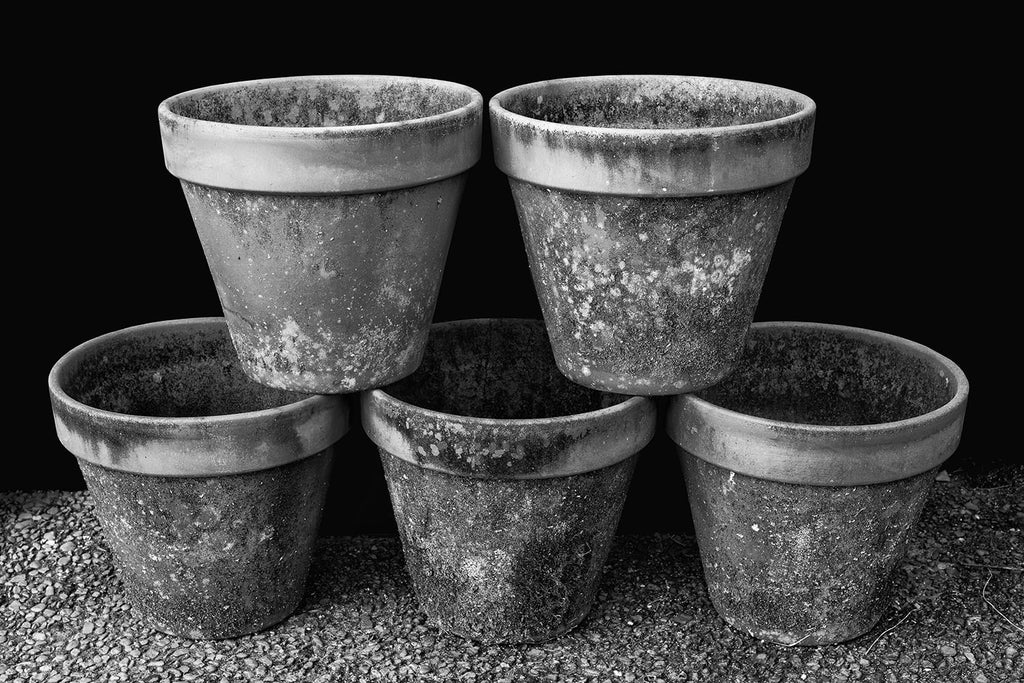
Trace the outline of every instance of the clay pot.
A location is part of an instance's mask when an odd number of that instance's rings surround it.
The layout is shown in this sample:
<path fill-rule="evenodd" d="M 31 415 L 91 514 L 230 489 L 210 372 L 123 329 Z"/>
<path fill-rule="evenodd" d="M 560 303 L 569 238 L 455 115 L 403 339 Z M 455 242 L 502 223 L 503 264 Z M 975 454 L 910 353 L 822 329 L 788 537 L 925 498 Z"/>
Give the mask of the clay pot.
<path fill-rule="evenodd" d="M 57 433 L 61 443 L 77 457 L 128 600 L 143 624 L 169 634 L 198 639 L 234 637 L 267 628 L 293 613 L 302 596 L 328 483 L 332 446 L 348 429 L 347 405 L 341 396 L 305 396 L 253 383 L 240 369 L 222 317 L 153 323 L 120 330 L 83 343 L 62 357 L 49 373 L 49 389 Z"/>
<path fill-rule="evenodd" d="M 489 105 L 496 164 L 508 175 L 535 284 L 559 369 L 572 380 L 597 389 L 637 395 L 680 394 L 709 386 L 726 376 L 742 349 L 744 336 L 753 316 L 794 180 L 809 164 L 816 105 L 804 95 L 773 86 L 732 80 L 678 76 L 600 76 L 547 81 L 518 86 L 495 95 Z"/>
<path fill-rule="evenodd" d="M 479 157 L 482 122 L 482 96 L 470 87 L 444 81 L 386 76 L 313 76 L 232 83 L 185 92 L 161 102 L 158 113 L 167 169 L 181 181 L 243 369 L 254 380 L 278 388 L 317 393 L 351 392 L 388 383 L 412 372 L 420 361 L 439 288 L 466 173 Z"/>
<path fill-rule="evenodd" d="M 679 448 L 709 594 L 719 614 L 731 625 L 758 638 L 786 644 L 814 645 L 848 640 L 869 631 L 888 607 L 891 573 L 903 558 L 907 536 L 918 519 L 937 469 L 959 444 L 969 386 L 964 373 L 950 360 L 919 344 L 878 332 L 816 323 L 759 323 L 752 326 L 741 362 L 725 381 L 700 393 L 672 398 L 667 420 L 668 433 Z"/>
<path fill-rule="evenodd" d="M 657 410 L 650 399 L 603 394 L 568 382 L 556 369 L 541 320 L 465 320 L 434 325 L 422 367 L 406 380 L 362 395 L 362 421 L 367 434 L 379 447 L 409 572 L 421 607 L 431 623 L 445 632 L 487 643 L 537 642 L 555 638 L 576 626 L 590 609 L 630 483 L 637 452 L 652 438 Z"/>

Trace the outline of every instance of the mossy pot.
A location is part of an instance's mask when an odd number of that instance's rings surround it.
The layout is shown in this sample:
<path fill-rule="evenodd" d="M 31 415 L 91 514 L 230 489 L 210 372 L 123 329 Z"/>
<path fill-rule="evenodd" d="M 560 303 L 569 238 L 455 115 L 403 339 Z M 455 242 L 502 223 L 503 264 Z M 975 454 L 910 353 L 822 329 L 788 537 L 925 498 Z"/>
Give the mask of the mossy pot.
<path fill-rule="evenodd" d="M 254 380 L 277 388 L 322 394 L 352 392 L 385 384 L 411 373 L 421 360 L 467 172 L 479 157 L 483 98 L 472 88 L 446 81 L 392 76 L 337 75 L 270 79 L 217 85 L 176 95 L 159 104 L 158 115 L 167 170 L 180 179 L 243 369 Z"/>
<path fill-rule="evenodd" d="M 362 421 L 367 433 L 379 447 L 408 568 L 419 603 L 431 623 L 444 632 L 486 643 L 542 642 L 568 632 L 586 616 L 593 602 L 631 479 L 637 454 L 653 435 L 657 410 L 650 399 L 609 394 L 588 389 L 568 381 L 557 370 L 541 320 L 462 320 L 434 325 L 422 367 L 407 379 L 362 395 Z"/>
<path fill-rule="evenodd" d="M 230 638 L 265 629 L 292 614 L 302 597 L 329 479 L 333 447 L 349 428 L 347 402 L 341 396 L 312 396 L 270 388 L 249 379 L 240 368 L 222 317 L 161 322 L 123 329 L 85 342 L 62 357 L 51 369 L 48 383 L 58 440 L 78 459 L 126 596 L 142 623 L 164 632 L 192 639 Z"/>
<path fill-rule="evenodd" d="M 816 104 L 800 93 L 768 85 L 733 80 L 682 76 L 621 75 L 563 79 L 519 85 L 493 96 L 489 108 L 496 165 L 508 175 L 536 288 L 559 368 L 571 380 L 600 390 L 639 395 L 672 395 L 706 388 L 725 377 L 738 356 L 754 313 L 795 178 L 809 166 Z"/>
<path fill-rule="evenodd" d="M 708 590 L 716 610 L 730 625 L 753 636 L 787 645 L 818 645 L 849 640 L 870 631 L 888 608 L 893 571 L 903 559 L 908 536 L 918 519 L 939 466 L 955 451 L 961 435 L 969 383 L 957 364 L 920 344 L 879 332 L 827 324 L 776 322 L 753 324 L 737 369 L 724 381 L 699 393 L 672 398 L 666 429 L 679 450 Z"/>

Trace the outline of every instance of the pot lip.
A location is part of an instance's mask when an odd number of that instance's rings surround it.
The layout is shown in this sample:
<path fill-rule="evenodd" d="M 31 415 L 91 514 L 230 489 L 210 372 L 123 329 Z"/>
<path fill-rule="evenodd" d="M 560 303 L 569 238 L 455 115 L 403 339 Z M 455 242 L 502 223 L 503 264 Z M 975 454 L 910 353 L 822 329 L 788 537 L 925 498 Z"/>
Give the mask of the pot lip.
<path fill-rule="evenodd" d="M 767 321 L 753 323 L 750 329 L 820 329 L 882 342 L 897 346 L 927 358 L 942 366 L 956 383 L 954 395 L 942 405 L 928 412 L 912 417 L 894 421 L 859 425 L 819 425 L 770 419 L 752 415 L 727 408 L 692 394 L 685 394 L 674 397 L 673 401 L 690 402 L 705 415 L 725 419 L 734 424 L 738 423 L 761 427 L 773 431 L 783 431 L 810 436 L 851 436 L 866 437 L 887 435 L 897 431 L 909 431 L 933 422 L 942 421 L 963 410 L 969 391 L 969 382 L 963 370 L 949 358 L 920 343 L 891 334 L 857 327 L 827 323 L 795 321 Z"/>
<path fill-rule="evenodd" d="M 404 411 L 415 412 L 429 417 L 458 422 L 465 425 L 483 428 L 512 426 L 525 428 L 534 427 L 566 426 L 575 423 L 616 417 L 640 409 L 652 400 L 648 397 L 640 396 L 629 396 L 623 401 L 607 407 L 595 410 L 561 416 L 541 418 L 489 418 L 463 415 L 430 409 L 410 403 L 387 392 L 382 387 L 368 391 L 369 396 L 372 400 L 390 404 Z M 502 322 L 544 322 L 539 319 L 531 318 L 474 318 L 454 320 L 435 323 L 431 324 L 431 333 L 439 329 L 473 325 L 481 323 Z M 599 390 L 584 387 L 593 391 Z"/>
<path fill-rule="evenodd" d="M 326 74 L 291 76 L 235 81 L 205 86 L 181 92 L 166 98 L 158 106 L 158 115 L 172 125 L 186 123 L 213 131 L 267 141 L 290 139 L 328 139 L 336 137 L 373 136 L 386 132 L 440 124 L 471 118 L 474 112 L 482 110 L 483 100 L 481 93 L 470 86 L 452 81 L 414 76 L 363 74 Z M 264 84 L 302 83 L 311 81 L 360 82 L 380 81 L 431 84 L 442 85 L 450 89 L 465 92 L 470 98 L 466 104 L 443 113 L 390 122 L 353 125 L 305 127 L 291 126 L 261 126 L 222 122 L 190 117 L 174 112 L 170 106 L 186 98 Z"/>
<path fill-rule="evenodd" d="M 183 428 L 234 425 L 250 421 L 265 421 L 283 417 L 297 416 L 308 410 L 330 409 L 335 397 L 322 395 L 311 395 L 298 401 L 271 408 L 220 415 L 181 417 L 147 416 L 111 411 L 91 406 L 71 397 L 62 386 L 61 377 L 71 363 L 83 357 L 95 347 L 108 342 L 129 338 L 141 332 L 165 331 L 177 328 L 193 328 L 211 327 L 223 324 L 226 332 L 226 320 L 222 317 L 199 317 L 158 321 L 131 326 L 103 334 L 81 343 L 64 354 L 52 367 L 48 376 L 48 385 L 51 396 L 60 403 L 91 417 L 126 424 L 145 425 L 149 427 Z"/>
<path fill-rule="evenodd" d="M 492 96 L 489 101 L 489 110 L 494 114 L 518 123 L 554 132 L 597 137 L 613 137 L 621 139 L 648 140 L 704 135 L 717 136 L 735 135 L 772 127 L 790 125 L 815 115 L 816 107 L 815 101 L 800 92 L 778 86 L 752 81 L 719 77 L 663 74 L 609 74 L 605 75 L 569 77 L 536 81 L 507 88 Z M 681 128 L 626 128 L 587 126 L 546 121 L 514 112 L 503 105 L 502 100 L 533 88 L 574 84 L 607 82 L 625 79 L 647 79 L 708 82 L 765 88 L 782 95 L 786 95 L 802 104 L 800 110 L 787 116 L 754 123 L 725 126 Z"/>

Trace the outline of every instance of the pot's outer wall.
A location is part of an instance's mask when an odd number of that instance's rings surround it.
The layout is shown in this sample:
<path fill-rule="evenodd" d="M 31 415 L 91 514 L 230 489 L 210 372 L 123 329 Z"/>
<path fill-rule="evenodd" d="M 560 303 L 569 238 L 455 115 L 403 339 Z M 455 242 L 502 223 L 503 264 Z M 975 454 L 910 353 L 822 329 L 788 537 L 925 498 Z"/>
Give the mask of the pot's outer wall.
<path fill-rule="evenodd" d="M 281 467 L 231 476 L 207 477 L 159 477 L 112 470 L 78 459 L 107 542 L 111 549 L 127 596 L 140 619 L 152 628 L 181 637 L 200 639 L 231 638 L 265 629 L 290 615 L 301 601 L 326 493 L 333 448 Z"/>
<path fill-rule="evenodd" d="M 934 469 L 907 479 L 868 486 L 831 487 L 790 484 L 754 478 L 713 465 L 679 448 L 708 591 L 718 613 L 732 626 L 758 638 L 784 644 L 819 645 L 852 639 L 871 629 L 888 606 L 892 571 L 903 558 L 908 534 L 918 520 L 934 477 Z"/>
<path fill-rule="evenodd" d="M 726 375 L 742 349 L 746 331 L 752 320 L 794 181 L 749 192 L 692 197 L 633 197 L 579 193 L 551 189 L 509 178 L 533 277 L 559 369 L 573 381 L 593 388 L 626 394 L 669 395 L 694 391 L 713 384 Z"/>
<path fill-rule="evenodd" d="M 406 564 L 421 607 L 432 623 L 445 631 L 486 643 L 541 642 L 568 632 L 586 616 L 595 597 L 636 462 L 635 455 L 606 468 L 572 476 L 531 480 L 481 479 L 454 475 L 420 467 L 379 449 L 402 541 Z"/>
<path fill-rule="evenodd" d="M 462 175 L 412 188 L 375 193 L 330 195 L 280 195 L 224 190 L 182 182 L 183 187 L 243 369 L 254 380 L 273 387 L 323 394 L 346 393 L 390 383 L 412 372 L 420 363 L 436 301 L 465 179 Z"/>

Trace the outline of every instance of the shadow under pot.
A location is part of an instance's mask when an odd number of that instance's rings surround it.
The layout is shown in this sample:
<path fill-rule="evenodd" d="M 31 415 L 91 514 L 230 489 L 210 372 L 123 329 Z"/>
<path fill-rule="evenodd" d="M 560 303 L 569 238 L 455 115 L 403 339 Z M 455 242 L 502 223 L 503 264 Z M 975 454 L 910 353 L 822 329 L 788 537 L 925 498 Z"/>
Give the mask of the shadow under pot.
<path fill-rule="evenodd" d="M 810 163 L 816 104 L 808 97 L 784 88 L 735 80 L 681 76 L 617 75 L 552 80 L 517 86 L 492 97 L 489 107 L 496 164 L 509 178 L 532 274 L 559 369 L 575 382 L 601 390 L 640 395 L 673 395 L 702 389 L 724 378 L 736 361 L 755 311 L 794 182 Z"/>
<path fill-rule="evenodd" d="M 724 382 L 698 393 L 672 399 L 666 428 L 679 449 L 708 591 L 718 613 L 732 626 L 759 638 L 788 645 L 813 645 L 846 641 L 871 630 L 889 605 L 893 569 L 903 560 L 907 538 L 919 518 L 938 467 L 955 451 L 960 439 L 968 392 L 968 380 L 956 364 L 924 346 L 883 333 L 826 324 L 777 322 L 753 324 L 739 366 Z"/>
<path fill-rule="evenodd" d="M 302 598 L 328 484 L 333 446 L 348 430 L 348 408 L 342 397 L 305 395 L 274 389 L 251 381 L 240 368 L 222 317 L 161 322 L 123 329 L 86 342 L 63 356 L 49 373 L 49 390 L 57 434 L 62 444 L 76 456 L 129 603 L 144 625 L 170 634 L 195 639 L 229 638 L 265 629 L 293 613 Z"/>
<path fill-rule="evenodd" d="M 362 425 L 379 448 L 408 568 L 420 606 L 432 624 L 442 631 L 486 643 L 540 642 L 554 638 L 575 627 L 589 612 L 625 501 L 637 454 L 653 435 L 657 410 L 650 399 L 600 393 L 577 385 L 562 376 L 554 363 L 543 323 L 538 320 L 460 320 L 433 325 L 422 367 L 400 383 L 362 394 Z"/>
<path fill-rule="evenodd" d="M 483 107 L 481 93 L 464 85 L 431 79 L 390 76 L 334 75 L 268 79 L 216 85 L 175 95 L 160 104 L 158 112 L 166 168 L 180 180 L 243 370 L 256 381 L 278 388 L 322 394 L 346 393 L 387 384 L 411 373 L 419 364 L 434 309 L 467 172 L 479 159 Z"/>

